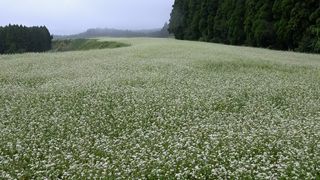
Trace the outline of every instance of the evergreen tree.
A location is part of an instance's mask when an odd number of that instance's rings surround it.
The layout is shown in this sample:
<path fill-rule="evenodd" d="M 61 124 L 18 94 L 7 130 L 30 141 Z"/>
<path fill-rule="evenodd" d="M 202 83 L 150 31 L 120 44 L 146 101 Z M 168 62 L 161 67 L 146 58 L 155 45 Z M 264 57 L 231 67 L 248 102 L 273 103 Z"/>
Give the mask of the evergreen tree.
<path fill-rule="evenodd" d="M 169 26 L 170 32 L 174 34 L 177 39 L 199 40 L 212 42 L 216 42 L 230 44 L 243 44 L 252 46 L 267 47 L 277 49 L 305 51 L 308 52 L 320 52 L 320 0 L 175 0 Z"/>
<path fill-rule="evenodd" d="M 201 5 L 199 0 L 188 0 L 188 6 L 185 7 L 186 15 L 187 13 L 186 19 L 184 39 L 194 40 L 198 40 L 200 36 L 199 26 L 200 16 L 200 5 Z"/>
<path fill-rule="evenodd" d="M 319 52 L 319 31 L 320 9 L 320 3 L 319 1 L 311 0 L 306 0 L 302 2 L 297 2 L 294 8 L 292 13 L 295 13 L 290 20 L 289 25 L 292 19 L 295 24 L 296 23 L 299 28 L 295 28 L 294 34 L 293 39 L 294 37 L 294 42 L 298 42 L 295 45 L 296 49 L 301 51 L 314 52 Z M 318 23 L 317 21 L 318 18 Z"/>
<path fill-rule="evenodd" d="M 2 27 L 0 27 L 0 54 L 3 54 L 4 52 L 5 41 L 4 34 L 4 28 Z"/>
<path fill-rule="evenodd" d="M 172 9 L 171 15 L 169 27 L 169 31 L 170 33 L 174 33 L 176 38 L 179 39 L 184 39 L 184 34 L 186 27 L 186 22 L 187 12 L 186 14 L 187 6 L 187 0 L 176 0 L 173 6 L 173 11 Z"/>
<path fill-rule="evenodd" d="M 233 11 L 229 20 L 228 25 L 229 23 L 228 39 L 231 44 L 239 45 L 244 43 L 246 35 L 245 36 L 244 27 L 244 23 L 245 5 L 245 0 L 234 0 L 233 3 Z"/>
<path fill-rule="evenodd" d="M 11 53 L 34 52 L 43 52 L 48 50 L 51 49 L 51 43 L 52 37 L 49 32 L 47 28 L 45 26 L 39 27 L 30 27 L 30 28 L 20 25 L 13 25 L 9 24 L 9 25 L 4 27 L 0 27 L 0 52 L 1 54 L 6 53 Z"/>
<path fill-rule="evenodd" d="M 258 0 L 260 1 L 256 2 L 256 6 L 257 12 L 255 16 L 252 28 L 252 33 L 253 31 L 255 41 L 257 46 L 262 47 L 268 47 L 268 46 L 272 47 L 274 43 L 275 35 L 275 33 L 273 27 L 273 16 L 272 12 L 273 0 Z"/>
<path fill-rule="evenodd" d="M 219 6 L 219 0 L 208 0 L 207 5 L 208 13 L 207 24 L 207 28 L 208 34 L 206 40 L 210 42 L 213 42 L 214 38 L 214 26 L 215 22 L 214 20 L 216 16 L 217 10 Z"/>
<path fill-rule="evenodd" d="M 199 30 L 201 34 L 201 36 L 200 34 L 202 40 L 207 41 L 208 39 L 208 16 L 209 14 L 207 6 L 208 8 L 208 0 L 204 0 L 201 5 L 200 13 L 199 24 Z"/>
<path fill-rule="evenodd" d="M 289 27 L 288 23 L 290 19 L 291 14 L 291 10 L 292 10 L 295 4 L 295 2 L 293 1 L 275 0 L 273 7 L 273 14 L 275 21 L 274 25 L 276 36 L 276 43 L 275 43 L 278 49 L 293 49 L 293 41 L 292 37 L 293 31 Z"/>
<path fill-rule="evenodd" d="M 229 27 L 228 22 L 233 10 L 233 6 L 232 0 L 223 0 L 225 1 L 220 1 L 216 16 L 215 15 L 214 24 L 213 34 L 214 36 L 213 40 L 214 42 L 225 43 L 230 43 L 230 41 L 228 39 L 228 35 Z"/>

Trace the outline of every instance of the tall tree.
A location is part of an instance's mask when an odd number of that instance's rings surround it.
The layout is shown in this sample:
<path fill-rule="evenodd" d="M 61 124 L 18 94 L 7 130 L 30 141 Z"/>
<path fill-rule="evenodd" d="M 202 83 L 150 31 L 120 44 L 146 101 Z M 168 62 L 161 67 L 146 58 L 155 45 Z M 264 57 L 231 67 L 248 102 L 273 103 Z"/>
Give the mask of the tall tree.
<path fill-rule="evenodd" d="M 261 47 L 265 47 L 272 46 L 274 43 L 275 35 L 273 25 L 273 16 L 272 12 L 273 0 L 260 0 L 256 2 L 256 6 L 257 12 L 255 16 L 253 24 L 252 29 L 254 36 L 255 41 L 257 46 Z"/>
<path fill-rule="evenodd" d="M 201 6 L 200 12 L 199 25 L 199 30 L 201 34 L 201 36 L 200 34 L 202 40 L 207 41 L 208 37 L 208 21 L 207 21 L 209 13 L 208 10 L 208 0 L 203 0 Z"/>
<path fill-rule="evenodd" d="M 245 40 L 244 23 L 245 5 L 245 0 L 233 0 L 233 11 L 229 20 L 228 25 L 229 23 L 228 39 L 231 44 L 240 45 L 238 44 L 243 44 Z"/>
<path fill-rule="evenodd" d="M 306 52 L 319 52 L 320 46 L 319 34 L 320 12 L 320 0 L 175 0 L 169 26 L 170 32 L 174 34 L 177 39 L 199 40 L 212 42 L 216 42 L 230 44 L 243 44 L 252 46 L 267 47 L 277 49 L 305 51 Z"/>
<path fill-rule="evenodd" d="M 289 24 L 291 23 L 295 23 L 297 25 L 294 27 L 298 27 L 300 28 L 295 28 L 294 35 L 293 37 L 295 42 L 297 42 L 296 46 L 298 50 L 305 50 L 310 51 L 319 52 L 319 46 L 317 45 L 319 40 L 319 32 L 320 10 L 320 3 L 319 1 L 311 0 L 306 0 L 302 2 L 297 2 L 293 10 L 292 19 L 290 19 Z"/>
<path fill-rule="evenodd" d="M 215 22 L 214 20 L 216 16 L 219 5 L 219 0 L 208 0 L 207 5 L 208 12 L 207 23 L 207 28 L 208 34 L 206 40 L 210 42 L 212 42 L 214 39 L 214 26 Z"/>
<path fill-rule="evenodd" d="M 4 36 L 4 28 L 2 27 L 0 27 L 0 54 L 3 54 L 4 52 L 5 41 Z"/>
<path fill-rule="evenodd" d="M 222 0 L 224 1 L 219 1 L 219 6 L 214 21 L 214 30 L 213 28 L 214 39 L 213 37 L 214 42 L 225 43 L 230 43 L 230 41 L 228 39 L 228 35 L 229 27 L 228 22 L 233 10 L 233 4 L 232 0 Z"/>
<path fill-rule="evenodd" d="M 13 25 L 9 24 L 9 25 L 4 27 L 0 27 L 0 52 L 1 54 L 6 53 L 11 53 L 34 52 L 43 52 L 48 50 L 51 49 L 51 44 L 52 36 L 51 36 L 49 31 L 48 30 L 45 26 L 39 27 L 28 27 L 20 25 Z"/>
<path fill-rule="evenodd" d="M 169 31 L 170 33 L 174 33 L 176 38 L 179 39 L 184 39 L 184 34 L 186 27 L 187 9 L 187 3 L 186 5 L 187 0 L 176 0 L 173 6 L 173 11 L 172 9 L 171 15 L 169 27 Z"/>

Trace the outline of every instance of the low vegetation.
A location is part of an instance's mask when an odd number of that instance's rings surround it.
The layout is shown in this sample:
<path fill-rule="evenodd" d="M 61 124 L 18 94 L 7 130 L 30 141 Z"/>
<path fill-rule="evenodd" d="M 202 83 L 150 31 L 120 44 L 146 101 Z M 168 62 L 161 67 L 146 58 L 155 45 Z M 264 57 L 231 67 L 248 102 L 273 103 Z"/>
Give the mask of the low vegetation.
<path fill-rule="evenodd" d="M 0 57 L 0 179 L 92 179 L 97 178 L 116 179 L 244 179 L 320 179 L 320 55 L 284 52 L 253 48 L 228 46 L 208 43 L 181 41 L 170 39 L 115 39 L 131 46 L 123 48 L 53 53 L 6 55 Z"/>
<path fill-rule="evenodd" d="M 112 48 L 125 47 L 130 45 L 128 44 L 118 42 L 110 41 L 99 41 L 96 39 L 68 39 L 66 40 L 54 40 L 52 43 L 52 47 L 51 51 L 55 52 L 68 51 L 84 50 L 97 49 Z"/>

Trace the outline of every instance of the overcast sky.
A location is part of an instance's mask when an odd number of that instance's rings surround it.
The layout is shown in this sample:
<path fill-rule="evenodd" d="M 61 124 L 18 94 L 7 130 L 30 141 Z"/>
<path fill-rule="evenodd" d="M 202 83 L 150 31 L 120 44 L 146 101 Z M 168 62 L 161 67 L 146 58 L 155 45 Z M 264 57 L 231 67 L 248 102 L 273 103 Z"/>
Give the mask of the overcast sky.
<path fill-rule="evenodd" d="M 145 29 L 162 27 L 165 22 L 169 20 L 170 14 L 174 0 L 0 0 L 0 25 L 3 26 L 9 24 L 21 24 L 29 26 L 38 25 L 46 25 L 52 34 L 70 34 L 82 32 L 89 28 L 94 28 L 98 27 L 105 28 L 105 27 L 123 29 Z"/>

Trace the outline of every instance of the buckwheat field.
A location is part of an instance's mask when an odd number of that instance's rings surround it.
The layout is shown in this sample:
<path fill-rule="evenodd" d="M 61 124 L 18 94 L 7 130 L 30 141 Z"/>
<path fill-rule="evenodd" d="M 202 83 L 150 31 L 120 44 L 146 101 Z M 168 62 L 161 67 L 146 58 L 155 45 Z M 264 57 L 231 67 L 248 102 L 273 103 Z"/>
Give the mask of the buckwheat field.
<path fill-rule="evenodd" d="M 276 51 L 261 49 L 165 39 L 134 38 L 111 40 L 131 44 L 131 46 L 122 48 L 56 53 L 35 53 L 0 56 L 0 179 L 142 179 L 307 179 L 320 179 L 320 55 Z"/>

